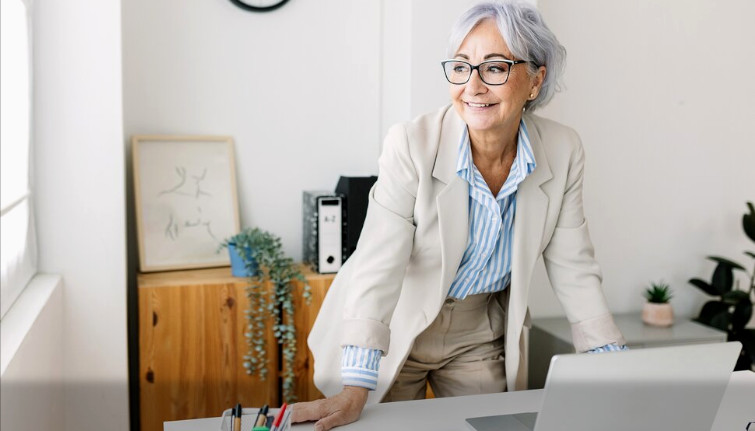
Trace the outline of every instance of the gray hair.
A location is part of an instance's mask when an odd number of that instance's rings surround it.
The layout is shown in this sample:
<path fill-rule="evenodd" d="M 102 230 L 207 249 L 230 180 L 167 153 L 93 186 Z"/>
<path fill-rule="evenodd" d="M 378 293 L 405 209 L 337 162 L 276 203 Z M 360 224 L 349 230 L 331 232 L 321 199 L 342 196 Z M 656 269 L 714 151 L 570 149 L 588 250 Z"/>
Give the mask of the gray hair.
<path fill-rule="evenodd" d="M 502 36 L 512 54 L 517 58 L 528 61 L 528 70 L 531 75 L 535 74 L 540 66 L 546 66 L 546 76 L 538 96 L 533 100 L 528 100 L 525 105 L 526 110 L 533 110 L 548 103 L 556 91 L 562 90 L 560 83 L 565 64 L 566 50 L 547 26 L 538 10 L 533 5 L 513 0 L 481 3 L 474 6 L 462 15 L 453 27 L 449 41 L 448 57 L 453 58 L 464 39 L 481 20 L 494 19 Z"/>

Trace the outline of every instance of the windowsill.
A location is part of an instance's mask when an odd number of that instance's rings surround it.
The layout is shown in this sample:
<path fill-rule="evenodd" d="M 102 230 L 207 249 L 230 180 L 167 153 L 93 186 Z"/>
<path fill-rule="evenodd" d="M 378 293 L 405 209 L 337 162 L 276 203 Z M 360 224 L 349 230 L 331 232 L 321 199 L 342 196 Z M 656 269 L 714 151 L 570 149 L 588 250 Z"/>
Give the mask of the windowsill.
<path fill-rule="evenodd" d="M 4 375 L 7 368 L 24 341 L 37 319 L 44 310 L 53 294 L 58 289 L 62 288 L 62 279 L 59 275 L 37 274 L 32 279 L 7 312 L 0 322 L 0 377 Z"/>

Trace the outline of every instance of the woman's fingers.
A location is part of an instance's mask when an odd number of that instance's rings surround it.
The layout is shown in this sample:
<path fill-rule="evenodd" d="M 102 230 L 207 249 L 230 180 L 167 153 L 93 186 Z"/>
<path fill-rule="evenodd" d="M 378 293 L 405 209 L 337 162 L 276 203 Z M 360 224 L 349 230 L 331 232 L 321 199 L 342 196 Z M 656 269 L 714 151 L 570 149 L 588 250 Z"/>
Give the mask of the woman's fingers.
<path fill-rule="evenodd" d="M 292 422 L 316 421 L 315 428 L 316 431 L 324 431 L 356 421 L 359 417 L 366 402 L 367 394 L 367 390 L 362 388 L 346 387 L 342 392 L 330 398 L 307 402 L 297 403 L 293 405 Z"/>
<path fill-rule="evenodd" d="M 347 424 L 355 421 L 358 416 L 358 414 L 356 418 L 349 420 L 346 416 L 343 411 L 337 411 L 324 417 L 315 424 L 314 431 L 327 431 L 335 427 Z"/>
<path fill-rule="evenodd" d="M 320 420 L 315 425 L 315 431 L 326 431 L 336 427 L 355 422 L 359 417 L 363 408 L 363 404 L 356 402 L 348 397 L 343 397 L 344 393 L 328 400 L 331 402 L 325 404 L 326 409 Z"/>
<path fill-rule="evenodd" d="M 354 410 L 354 406 L 349 407 L 344 405 L 342 397 L 337 396 L 333 398 L 324 399 L 311 402 L 296 403 L 293 408 L 292 417 L 292 422 L 317 421 L 314 426 L 315 431 L 325 431 L 344 424 L 350 423 L 357 419 L 361 410 L 355 412 L 351 411 L 345 414 L 343 406 L 350 410 Z"/>
<path fill-rule="evenodd" d="M 324 406 L 322 404 L 327 401 L 324 399 L 308 402 L 303 402 L 297 403 L 292 406 L 293 409 L 291 419 L 293 423 L 309 421 L 315 421 L 321 419 L 323 416 L 322 410 Z"/>

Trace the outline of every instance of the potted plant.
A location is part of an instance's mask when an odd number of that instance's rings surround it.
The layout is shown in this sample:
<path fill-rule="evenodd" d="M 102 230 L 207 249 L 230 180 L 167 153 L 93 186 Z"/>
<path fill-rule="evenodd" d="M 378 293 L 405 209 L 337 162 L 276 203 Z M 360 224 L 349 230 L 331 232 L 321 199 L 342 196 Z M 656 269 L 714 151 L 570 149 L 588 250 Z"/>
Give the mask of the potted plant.
<path fill-rule="evenodd" d="M 651 286 L 645 290 L 644 295 L 647 300 L 643 307 L 642 316 L 643 322 L 649 325 L 662 327 L 671 326 L 674 320 L 673 310 L 669 302 L 672 296 L 673 296 L 669 285 L 663 282 L 651 283 Z"/>
<path fill-rule="evenodd" d="M 225 240 L 220 247 L 228 247 L 233 259 L 242 261 L 245 269 L 240 275 L 248 277 L 246 295 L 249 301 L 249 309 L 245 311 L 247 322 L 247 330 L 244 335 L 248 345 L 248 351 L 244 358 L 244 364 L 247 374 L 259 374 L 260 378 L 265 379 L 267 374 L 266 323 L 269 319 L 273 319 L 273 334 L 281 348 L 283 360 L 282 379 L 283 401 L 288 402 L 295 401 L 294 389 L 296 344 L 296 332 L 294 322 L 293 281 L 298 280 L 304 284 L 303 296 L 309 304 L 310 289 L 298 266 L 283 252 L 280 238 L 268 232 L 255 228 L 248 228 Z M 271 283 L 272 289 L 265 289 L 266 283 Z M 239 256 L 233 257 L 234 251 Z"/>
<path fill-rule="evenodd" d="M 729 341 L 738 341 L 742 343 L 743 347 L 735 369 L 740 370 L 750 370 L 755 362 L 755 329 L 745 328 L 752 315 L 753 300 L 755 296 L 755 267 L 750 274 L 743 265 L 728 259 L 716 256 L 711 256 L 707 258 L 717 263 L 710 282 L 695 278 L 688 281 L 707 294 L 716 298 L 705 303 L 696 321 L 727 332 Z M 746 202 L 750 213 L 745 213 L 742 219 L 743 229 L 748 238 L 755 242 L 755 208 L 751 202 Z M 746 282 L 744 289 L 740 289 L 740 281 L 735 276 L 735 271 L 740 271 L 745 274 Z M 746 250 L 744 254 L 755 260 L 755 252 Z"/>

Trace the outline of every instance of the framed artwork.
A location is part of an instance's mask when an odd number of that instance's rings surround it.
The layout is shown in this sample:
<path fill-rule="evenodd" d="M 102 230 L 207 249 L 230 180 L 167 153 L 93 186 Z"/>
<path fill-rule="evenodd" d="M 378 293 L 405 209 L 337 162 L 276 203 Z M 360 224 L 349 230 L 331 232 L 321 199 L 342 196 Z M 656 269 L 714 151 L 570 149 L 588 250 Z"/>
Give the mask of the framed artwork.
<path fill-rule="evenodd" d="M 240 231 L 233 145 L 232 137 L 222 136 L 194 136 L 138 135 L 132 137 L 135 201 L 140 267 L 141 272 L 225 266 L 230 264 L 228 254 L 216 252 L 222 241 Z"/>

